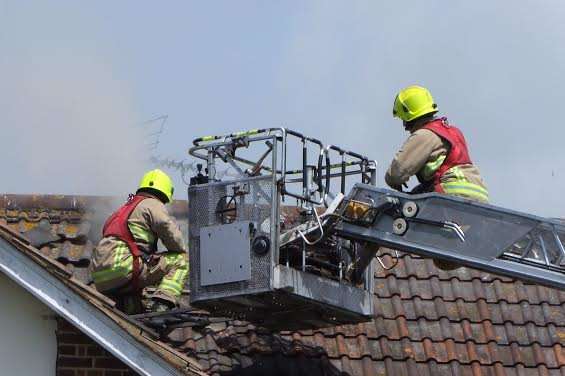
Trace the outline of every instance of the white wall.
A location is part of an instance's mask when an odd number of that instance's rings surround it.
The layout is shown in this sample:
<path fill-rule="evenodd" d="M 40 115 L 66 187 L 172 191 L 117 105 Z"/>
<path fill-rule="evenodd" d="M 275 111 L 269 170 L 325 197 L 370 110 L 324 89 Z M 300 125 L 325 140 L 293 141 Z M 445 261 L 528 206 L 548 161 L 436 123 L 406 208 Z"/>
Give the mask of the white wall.
<path fill-rule="evenodd" d="M 55 332 L 56 324 L 51 310 L 6 276 L 0 272 L 0 375 L 21 376 L 55 376 L 56 367 L 57 345 Z"/>

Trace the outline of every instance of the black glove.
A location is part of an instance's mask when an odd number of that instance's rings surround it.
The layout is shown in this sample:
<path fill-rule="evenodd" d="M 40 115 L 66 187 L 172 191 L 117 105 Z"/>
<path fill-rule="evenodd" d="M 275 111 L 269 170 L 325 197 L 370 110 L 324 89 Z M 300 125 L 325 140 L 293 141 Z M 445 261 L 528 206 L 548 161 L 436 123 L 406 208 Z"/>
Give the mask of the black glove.
<path fill-rule="evenodd" d="M 409 193 L 412 194 L 418 194 L 432 192 L 433 190 L 433 186 L 431 183 L 427 182 L 428 183 L 421 183 L 412 189 Z"/>

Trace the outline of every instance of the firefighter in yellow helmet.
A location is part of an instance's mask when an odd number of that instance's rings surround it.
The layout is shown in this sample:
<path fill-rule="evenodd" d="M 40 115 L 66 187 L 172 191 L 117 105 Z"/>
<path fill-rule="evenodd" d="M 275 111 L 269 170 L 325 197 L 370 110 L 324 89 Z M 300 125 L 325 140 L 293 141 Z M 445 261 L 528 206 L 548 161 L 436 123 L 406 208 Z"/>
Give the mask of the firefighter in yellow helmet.
<path fill-rule="evenodd" d="M 393 116 L 402 120 L 404 127 L 410 134 L 394 158 L 385 175 L 385 182 L 394 189 L 402 190 L 402 186 L 408 181 L 410 177 L 415 175 L 420 183 L 411 193 L 436 192 L 458 196 L 468 199 L 483 202 L 488 202 L 488 192 L 478 169 L 471 161 L 465 138 L 459 129 L 449 123 L 445 117 L 436 117 L 438 109 L 429 91 L 425 88 L 418 86 L 410 86 L 400 91 L 396 96 L 393 107 Z M 434 264 L 439 268 L 445 270 L 457 269 L 459 265 L 434 258 Z"/>
<path fill-rule="evenodd" d="M 477 167 L 472 163 L 464 136 L 459 129 L 449 123 L 445 117 L 437 117 L 438 108 L 429 91 L 425 88 L 418 86 L 410 86 L 400 91 L 396 96 L 393 107 L 393 115 L 402 120 L 405 128 L 410 134 L 394 158 L 387 171 L 385 177 L 386 183 L 394 189 L 401 190 L 403 185 L 415 174 L 421 184 L 417 187 L 417 193 L 429 192 L 433 191 L 461 197 L 482 202 L 488 202 L 488 191 Z"/>
<path fill-rule="evenodd" d="M 109 217 L 103 228 L 103 237 L 93 252 L 91 266 L 92 278 L 97 289 L 103 293 L 117 299 L 128 314 L 142 313 L 141 292 L 144 287 L 156 284 L 156 290 L 146 306 L 146 310 L 160 312 L 173 308 L 177 305 L 188 276 L 189 269 L 186 246 L 176 221 L 168 214 L 165 205 L 171 202 L 174 190 L 172 181 L 169 176 L 159 169 L 146 172 L 141 181 L 135 195 L 130 195 L 127 202 Z M 168 250 L 164 253 L 156 254 L 158 238 Z"/>

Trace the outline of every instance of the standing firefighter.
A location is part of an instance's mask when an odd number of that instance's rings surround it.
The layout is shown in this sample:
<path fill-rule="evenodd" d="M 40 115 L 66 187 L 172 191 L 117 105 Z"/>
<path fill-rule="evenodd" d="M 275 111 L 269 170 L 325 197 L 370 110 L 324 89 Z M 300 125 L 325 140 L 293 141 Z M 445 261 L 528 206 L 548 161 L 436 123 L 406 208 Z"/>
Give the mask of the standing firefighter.
<path fill-rule="evenodd" d="M 438 112 L 437 106 L 428 90 L 419 86 L 410 86 L 399 92 L 394 100 L 393 115 L 401 119 L 405 128 L 410 135 L 394 158 L 385 176 L 386 183 L 394 189 L 401 190 L 403 185 L 408 181 L 411 176 L 416 175 L 420 184 L 411 193 L 437 192 L 482 202 L 488 202 L 488 191 L 480 175 L 479 170 L 471 161 L 465 139 L 461 131 L 454 126 L 450 125 L 445 117 L 439 118 L 434 115 Z M 434 259 L 434 264 L 439 268 L 445 270 L 455 269 L 460 266 L 445 261 Z"/>
<path fill-rule="evenodd" d="M 454 195 L 482 202 L 488 202 L 488 192 L 477 167 L 471 162 L 465 138 L 459 129 L 449 124 L 446 117 L 438 118 L 434 115 L 439 111 L 428 89 L 418 86 L 410 86 L 399 92 L 395 99 L 393 109 L 393 115 L 401 119 L 405 128 L 410 135 L 394 158 L 385 176 L 386 183 L 394 189 L 401 190 L 403 185 L 408 181 L 411 176 L 416 175 L 421 184 L 415 189 L 417 193 L 429 192 L 433 191 L 450 195 Z"/>
<path fill-rule="evenodd" d="M 98 290 L 121 301 L 126 313 L 141 313 L 141 292 L 144 287 L 157 284 L 157 289 L 149 301 L 146 308 L 151 311 L 160 312 L 173 308 L 177 305 L 188 275 L 189 268 L 185 244 L 181 233 L 174 219 L 168 213 L 164 205 L 171 201 L 174 189 L 170 177 L 160 170 L 156 169 L 146 173 L 141 180 L 139 187 L 135 195 L 130 195 L 127 202 L 108 218 L 103 229 L 103 237 L 93 253 L 92 264 L 92 278 Z M 156 254 L 158 238 L 169 251 L 161 254 Z"/>

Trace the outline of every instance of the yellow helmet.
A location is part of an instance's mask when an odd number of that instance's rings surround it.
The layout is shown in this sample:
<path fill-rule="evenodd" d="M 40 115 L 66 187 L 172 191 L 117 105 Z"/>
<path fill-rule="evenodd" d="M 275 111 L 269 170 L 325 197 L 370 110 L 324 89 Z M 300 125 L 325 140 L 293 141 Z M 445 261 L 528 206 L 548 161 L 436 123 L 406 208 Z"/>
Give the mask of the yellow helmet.
<path fill-rule="evenodd" d="M 409 86 L 398 93 L 395 99 L 393 109 L 393 116 L 397 117 L 406 122 L 408 122 L 418 118 L 424 115 L 434 113 L 438 111 L 437 106 L 434 102 L 430 92 L 426 88 L 418 86 Z"/>
<path fill-rule="evenodd" d="M 138 190 L 153 190 L 158 192 L 164 195 L 165 203 L 171 202 L 173 196 L 174 188 L 173 183 L 170 177 L 160 169 L 155 169 L 145 173 L 140 182 Z"/>

